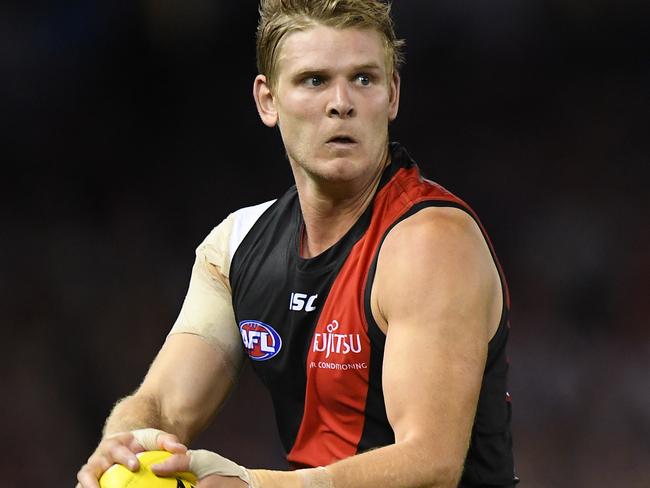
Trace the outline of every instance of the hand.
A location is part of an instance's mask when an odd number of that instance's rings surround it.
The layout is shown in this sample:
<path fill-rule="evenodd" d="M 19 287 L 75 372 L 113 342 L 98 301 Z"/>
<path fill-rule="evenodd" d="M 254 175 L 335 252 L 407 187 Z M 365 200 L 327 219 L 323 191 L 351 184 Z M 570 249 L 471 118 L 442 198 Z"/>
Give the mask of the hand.
<path fill-rule="evenodd" d="M 186 446 L 180 443 L 177 436 L 160 431 L 152 437 L 146 438 L 137 434 L 145 430 L 132 432 L 119 433 L 104 438 L 90 457 L 87 462 L 79 471 L 77 475 L 78 483 L 75 488 L 99 488 L 98 480 L 107 469 L 114 464 L 120 464 L 132 471 L 138 471 L 140 464 L 136 454 L 145 450 L 162 449 L 176 454 L 184 454 L 187 450 Z"/>
<path fill-rule="evenodd" d="M 251 484 L 248 470 L 232 461 L 217 454 L 206 450 L 188 450 L 187 452 L 173 455 L 162 462 L 151 466 L 151 470 L 155 473 L 162 476 L 168 476 L 178 472 L 188 471 L 194 473 L 199 480 L 197 488 L 248 488 Z"/>
<path fill-rule="evenodd" d="M 285 488 L 299 488 L 303 486 L 311 486 L 325 488 L 333 488 L 331 476 L 326 467 L 303 469 L 295 471 L 249 470 L 213 452 L 205 450 L 190 450 L 181 454 L 175 454 L 162 461 L 149 467 L 153 472 L 161 476 L 167 476 L 182 472 L 192 472 L 198 480 L 197 488 L 257 488 L 265 486 L 281 486 Z"/>

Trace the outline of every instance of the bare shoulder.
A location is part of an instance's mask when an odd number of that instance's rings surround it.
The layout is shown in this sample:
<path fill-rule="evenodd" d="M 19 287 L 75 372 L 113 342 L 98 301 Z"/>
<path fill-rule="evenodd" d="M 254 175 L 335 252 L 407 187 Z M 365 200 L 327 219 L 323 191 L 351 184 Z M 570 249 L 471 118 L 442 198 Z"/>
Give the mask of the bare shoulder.
<path fill-rule="evenodd" d="M 428 207 L 405 219 L 395 226 L 388 235 L 383 246 L 384 249 L 399 248 L 405 246 L 411 247 L 420 245 L 430 248 L 432 241 L 438 244 L 461 244 L 465 242 L 470 245 L 473 241 L 484 241 L 482 234 L 475 220 L 465 211 L 455 207 Z"/>
<path fill-rule="evenodd" d="M 491 316 L 497 315 L 500 304 L 500 280 L 487 243 L 476 221 L 465 211 L 452 207 L 432 207 L 424 209 L 405 219 L 394 227 L 387 236 L 380 251 L 372 298 L 373 314 L 382 328 L 387 327 L 392 315 L 409 313 L 413 310 L 434 315 L 449 313 L 449 309 L 472 305 L 474 309 L 481 310 L 489 309 Z M 496 330 L 495 319 L 489 319 L 490 332 Z M 412 309 L 404 309 L 405 305 Z"/>
<path fill-rule="evenodd" d="M 380 253 L 380 267 L 399 274 L 399 270 L 424 266 L 428 271 L 445 270 L 449 272 L 457 268 L 459 272 L 463 268 L 483 262 L 487 265 L 492 265 L 489 249 L 478 224 L 468 213 L 460 209 L 451 207 L 433 207 L 424 209 L 405 219 L 395 226 L 386 237 Z"/>

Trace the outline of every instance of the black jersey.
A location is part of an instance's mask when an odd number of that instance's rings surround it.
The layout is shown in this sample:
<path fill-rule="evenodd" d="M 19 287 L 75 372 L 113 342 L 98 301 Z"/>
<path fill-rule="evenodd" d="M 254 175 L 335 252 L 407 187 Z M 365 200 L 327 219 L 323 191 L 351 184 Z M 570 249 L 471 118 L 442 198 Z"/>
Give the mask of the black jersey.
<path fill-rule="evenodd" d="M 393 226 L 422 209 L 434 206 L 456 207 L 470 214 L 481 227 L 500 274 L 504 296 L 502 317 L 497 332 L 490 342 L 481 391 L 461 486 L 510 486 L 514 481 L 510 423 L 511 402 L 506 387 L 507 362 L 505 348 L 508 335 L 509 298 L 506 283 L 489 240 L 475 214 L 464 202 L 437 184 L 422 178 L 417 167 L 402 146 L 393 142 L 391 163 L 385 170 L 371 205 L 339 242 L 318 256 L 309 259 L 301 258 L 300 250 L 303 222 L 297 192 L 294 186 L 258 216 L 233 254 L 230 270 L 233 308 L 244 346 L 256 373 L 270 391 L 281 438 L 293 467 L 308 467 L 326 465 L 366 450 L 394 443 L 394 433 L 387 419 L 382 390 L 382 367 L 385 336 L 373 319 L 370 307 L 370 294 L 381 244 Z"/>

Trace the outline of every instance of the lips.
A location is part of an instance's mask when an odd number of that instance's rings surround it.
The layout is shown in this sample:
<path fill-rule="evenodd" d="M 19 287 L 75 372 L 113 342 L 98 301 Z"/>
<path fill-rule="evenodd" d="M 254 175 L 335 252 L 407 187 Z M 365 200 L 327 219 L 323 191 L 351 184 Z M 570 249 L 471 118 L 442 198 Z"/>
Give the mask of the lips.
<path fill-rule="evenodd" d="M 339 135 L 336 135 L 327 140 L 327 143 L 342 144 L 352 144 L 357 142 L 355 139 L 350 136 L 343 134 Z"/>

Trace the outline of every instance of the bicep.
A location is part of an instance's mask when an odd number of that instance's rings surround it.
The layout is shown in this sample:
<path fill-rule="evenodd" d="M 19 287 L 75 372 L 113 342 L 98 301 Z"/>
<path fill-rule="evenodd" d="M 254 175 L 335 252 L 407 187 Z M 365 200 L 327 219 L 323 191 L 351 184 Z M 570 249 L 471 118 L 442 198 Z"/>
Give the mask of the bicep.
<path fill-rule="evenodd" d="M 168 340 L 180 334 L 188 334 L 197 336 L 212 346 L 225 361 L 230 364 L 232 372 L 231 376 L 235 376 L 241 367 L 244 357 L 239 333 L 232 304 L 231 292 L 225 277 L 219 275 L 219 270 L 199 256 L 194 265 L 188 291 L 178 317 L 169 334 Z"/>
<path fill-rule="evenodd" d="M 449 465 L 462 464 L 468 445 L 486 360 L 489 337 L 499 314 L 499 279 L 485 242 L 474 223 L 454 209 L 436 209 L 431 212 L 423 211 L 396 227 L 386 240 L 377 268 L 376 307 L 386 326 L 386 340 L 383 371 L 383 384 L 387 413 L 398 442 L 417 442 L 423 444 L 431 457 Z"/>

